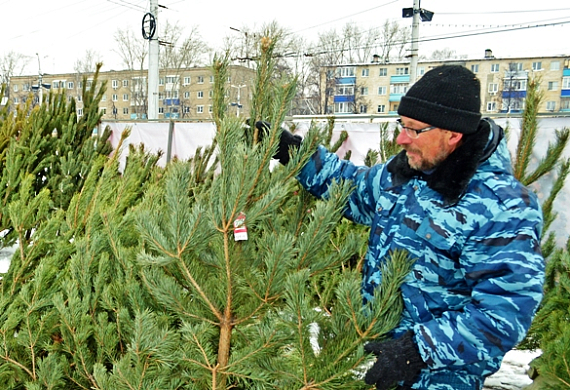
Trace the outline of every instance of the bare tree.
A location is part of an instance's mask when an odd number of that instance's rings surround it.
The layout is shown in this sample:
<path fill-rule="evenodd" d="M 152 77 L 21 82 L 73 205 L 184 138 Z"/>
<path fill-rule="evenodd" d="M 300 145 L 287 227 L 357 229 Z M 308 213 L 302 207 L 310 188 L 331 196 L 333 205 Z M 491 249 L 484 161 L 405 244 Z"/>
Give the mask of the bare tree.
<path fill-rule="evenodd" d="M 98 63 L 102 63 L 101 55 L 96 51 L 88 49 L 82 58 L 77 59 L 74 65 L 74 71 L 79 74 L 90 73 L 94 73 L 96 69 Z"/>
<path fill-rule="evenodd" d="M 23 54 L 11 51 L 6 54 L 0 58 L 0 84 L 4 84 L 8 86 L 10 81 L 10 78 L 15 75 L 20 76 L 32 58 Z"/>
<path fill-rule="evenodd" d="M 123 65 L 129 70 L 143 70 L 148 53 L 148 42 L 140 36 L 138 36 L 131 30 L 118 28 L 114 35 L 116 46 L 113 50 L 121 57 Z"/>
<path fill-rule="evenodd" d="M 386 20 L 380 29 L 380 35 L 379 42 L 377 46 L 380 51 L 380 57 L 381 61 L 386 63 L 393 59 L 401 60 L 404 56 L 411 38 L 410 27 L 402 27 L 398 22 L 394 21 L 391 22 Z M 397 52 L 397 56 L 394 56 L 393 52 Z"/>
<path fill-rule="evenodd" d="M 178 23 L 172 24 L 166 21 L 163 25 L 159 40 L 161 44 L 159 63 L 161 68 L 168 69 L 179 69 L 203 64 L 204 56 L 211 51 L 211 50 L 203 40 L 200 35 L 197 26 L 192 27 L 189 33 L 183 39 L 184 29 Z"/>

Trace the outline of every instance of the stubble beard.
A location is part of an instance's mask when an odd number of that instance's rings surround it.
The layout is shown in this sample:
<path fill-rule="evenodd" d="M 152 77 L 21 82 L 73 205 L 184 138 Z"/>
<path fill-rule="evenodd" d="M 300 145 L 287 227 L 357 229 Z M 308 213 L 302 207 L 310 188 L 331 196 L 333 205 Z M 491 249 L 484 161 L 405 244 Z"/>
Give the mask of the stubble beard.
<path fill-rule="evenodd" d="M 408 163 L 411 168 L 419 171 L 426 172 L 432 170 L 441 164 L 450 154 L 444 147 L 443 140 L 438 147 L 439 151 L 434 157 L 430 158 L 425 158 L 422 150 L 415 148 L 406 148 L 406 152 L 410 152 L 414 153 L 413 159 L 407 154 L 408 159 Z"/>

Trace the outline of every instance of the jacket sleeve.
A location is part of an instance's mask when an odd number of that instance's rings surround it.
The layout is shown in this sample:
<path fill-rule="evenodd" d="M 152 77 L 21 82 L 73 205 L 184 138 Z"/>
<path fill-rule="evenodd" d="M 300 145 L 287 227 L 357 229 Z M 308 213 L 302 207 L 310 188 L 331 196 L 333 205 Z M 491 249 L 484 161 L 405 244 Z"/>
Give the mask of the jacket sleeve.
<path fill-rule="evenodd" d="M 466 366 L 477 362 L 494 360 L 499 364 L 504 355 L 524 338 L 543 296 L 544 262 L 540 249 L 540 237 L 542 226 L 542 215 L 537 203 L 530 207 L 520 207 L 508 209 L 489 217 L 468 239 L 459 258 L 459 266 L 466 280 L 472 287 L 469 303 L 460 310 L 444 312 L 440 317 L 414 326 L 415 337 L 424 360 L 433 369 L 451 366 Z"/>
<path fill-rule="evenodd" d="M 326 198 L 328 194 L 328 189 L 333 181 L 349 180 L 354 184 L 354 189 L 349 199 L 345 215 L 349 219 L 362 224 L 371 225 L 375 213 L 376 201 L 380 195 L 381 175 L 386 175 L 385 165 L 377 165 L 371 168 L 364 166 L 357 166 L 349 161 L 341 160 L 336 154 L 328 152 L 323 146 L 319 146 L 309 161 L 303 168 L 297 178 L 303 187 L 313 195 L 319 198 Z"/>

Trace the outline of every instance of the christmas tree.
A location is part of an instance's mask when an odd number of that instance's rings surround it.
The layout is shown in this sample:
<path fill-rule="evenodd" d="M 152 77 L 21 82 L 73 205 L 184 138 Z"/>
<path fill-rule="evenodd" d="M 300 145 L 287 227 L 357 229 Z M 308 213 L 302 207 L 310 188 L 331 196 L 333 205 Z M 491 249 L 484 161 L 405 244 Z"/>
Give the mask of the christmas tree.
<path fill-rule="evenodd" d="M 212 147 L 198 151 L 190 161 L 173 161 L 164 168 L 157 167 L 158 156 L 146 152 L 143 146 L 130 149 L 124 170 L 119 171 L 119 150 L 109 156 L 107 138 L 91 138 L 91 130 L 98 122 L 97 106 L 103 89 L 84 91 L 85 116 L 77 119 L 74 106 L 55 94 L 28 115 L 21 111 L 14 117 L 2 116 L 3 154 L 2 220 L 6 243 L 17 242 L 18 248 L 0 285 L 0 384 L 7 389 L 224 389 L 231 388 L 329 389 L 366 388 L 360 377 L 363 366 L 374 358 L 363 353 L 363 343 L 383 337 L 398 323 L 402 306 L 398 288 L 413 263 L 406 253 L 394 253 L 383 270 L 384 280 L 372 303 L 363 307 L 358 266 L 365 244 L 363 230 L 340 220 L 351 187 L 346 183 L 334 183 L 327 201 L 316 201 L 300 188 L 293 178 L 318 144 L 328 136 L 313 125 L 287 167 L 270 168 L 270 159 L 276 150 L 280 127 L 276 124 L 262 141 L 237 118 L 226 115 L 227 55 L 215 58 L 213 68 L 215 76 L 214 115 L 217 131 Z M 278 36 L 268 36 L 261 40 L 252 118 L 281 124 L 295 90 L 295 81 L 279 75 L 273 61 Z"/>

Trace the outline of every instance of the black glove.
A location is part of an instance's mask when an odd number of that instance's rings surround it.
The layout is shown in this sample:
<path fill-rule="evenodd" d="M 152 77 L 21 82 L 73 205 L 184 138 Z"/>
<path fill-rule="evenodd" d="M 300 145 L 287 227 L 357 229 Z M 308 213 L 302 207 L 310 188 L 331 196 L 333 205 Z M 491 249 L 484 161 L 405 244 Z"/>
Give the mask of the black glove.
<path fill-rule="evenodd" d="M 276 152 L 273 157 L 274 158 L 280 161 L 281 164 L 286 165 L 289 161 L 289 150 L 292 148 L 297 148 L 300 146 L 302 139 L 299 135 L 295 135 L 288 131 L 284 129 L 282 129 L 281 137 L 280 138 L 278 148 Z M 262 140 L 264 136 L 266 136 L 270 129 L 270 123 L 263 121 L 256 121 L 255 126 L 258 130 L 258 142 Z"/>
<path fill-rule="evenodd" d="M 371 368 L 367 372 L 364 379 L 366 384 L 370 385 L 375 384 L 377 390 L 385 390 L 389 389 L 399 381 L 412 381 L 417 375 L 421 369 L 427 367 L 421 357 L 413 340 L 413 331 L 408 331 L 399 339 L 382 342 L 370 342 L 364 346 L 365 351 L 376 355 L 377 360 Z"/>

